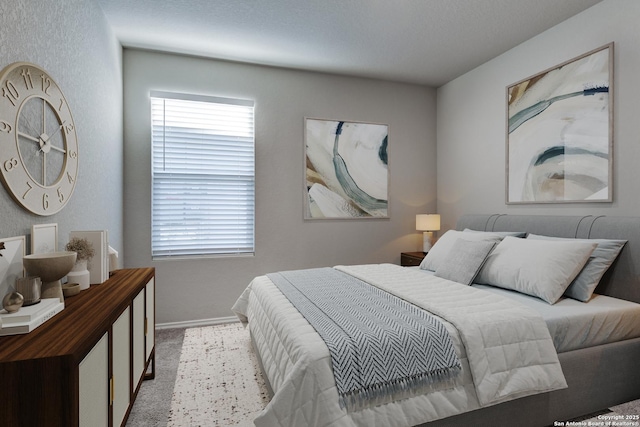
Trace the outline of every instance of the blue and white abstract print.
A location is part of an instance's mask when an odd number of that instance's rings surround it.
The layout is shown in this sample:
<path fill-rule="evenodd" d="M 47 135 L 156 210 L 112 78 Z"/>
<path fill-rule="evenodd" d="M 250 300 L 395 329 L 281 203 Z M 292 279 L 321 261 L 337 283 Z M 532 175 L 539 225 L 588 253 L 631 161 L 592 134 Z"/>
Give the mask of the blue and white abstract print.
<path fill-rule="evenodd" d="M 368 217 L 383 218 L 388 216 L 388 125 L 312 119 L 306 119 L 305 139 L 306 147 L 306 197 L 305 218 L 364 218 Z"/>
<path fill-rule="evenodd" d="M 611 104 L 610 69 L 612 45 L 608 45 L 558 67 L 516 84 L 508 88 L 508 148 L 507 202 L 514 203 L 565 202 L 578 201 L 611 201 Z"/>

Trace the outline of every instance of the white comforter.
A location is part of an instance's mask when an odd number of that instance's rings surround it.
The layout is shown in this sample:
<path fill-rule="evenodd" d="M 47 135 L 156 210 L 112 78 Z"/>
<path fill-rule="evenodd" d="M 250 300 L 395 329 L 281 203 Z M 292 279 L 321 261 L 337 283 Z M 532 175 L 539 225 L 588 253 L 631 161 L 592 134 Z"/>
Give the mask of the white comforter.
<path fill-rule="evenodd" d="M 254 422 L 256 426 L 412 426 L 524 396 L 567 387 L 545 320 L 532 310 L 511 300 L 440 278 L 390 264 L 341 267 L 335 267 L 424 308 L 441 318 L 451 336 L 464 369 L 453 388 L 442 388 L 429 393 L 354 412 L 347 412 L 339 406 L 337 389 L 333 378 L 329 350 L 313 328 L 266 276 L 255 278 L 232 308 L 243 322 L 248 322 L 274 393 L 273 399 Z"/>

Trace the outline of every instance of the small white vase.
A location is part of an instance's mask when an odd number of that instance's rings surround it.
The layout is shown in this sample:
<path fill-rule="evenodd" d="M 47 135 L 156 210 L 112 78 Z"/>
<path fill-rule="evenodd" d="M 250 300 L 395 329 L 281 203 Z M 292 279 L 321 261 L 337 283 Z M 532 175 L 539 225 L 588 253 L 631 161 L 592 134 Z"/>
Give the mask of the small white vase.
<path fill-rule="evenodd" d="M 87 268 L 87 262 L 86 258 L 81 260 L 77 260 L 72 269 L 67 275 L 67 283 L 78 283 L 80 286 L 80 290 L 87 290 L 90 286 L 90 274 Z"/>

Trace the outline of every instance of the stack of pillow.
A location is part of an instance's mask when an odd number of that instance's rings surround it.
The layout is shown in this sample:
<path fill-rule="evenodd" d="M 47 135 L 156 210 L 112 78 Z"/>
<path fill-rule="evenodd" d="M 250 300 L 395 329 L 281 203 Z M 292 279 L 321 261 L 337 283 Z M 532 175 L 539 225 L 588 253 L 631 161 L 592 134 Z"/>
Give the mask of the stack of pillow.
<path fill-rule="evenodd" d="M 420 268 L 434 271 L 436 276 L 468 285 L 472 283 L 485 284 L 513 290 L 540 298 L 552 305 L 556 303 L 563 295 L 584 302 L 589 301 L 601 278 L 614 261 L 625 244 L 626 240 L 590 239 L 572 239 L 543 236 L 521 232 L 480 232 L 467 229 L 463 231 L 450 230 L 445 233 L 429 251 L 422 262 Z"/>

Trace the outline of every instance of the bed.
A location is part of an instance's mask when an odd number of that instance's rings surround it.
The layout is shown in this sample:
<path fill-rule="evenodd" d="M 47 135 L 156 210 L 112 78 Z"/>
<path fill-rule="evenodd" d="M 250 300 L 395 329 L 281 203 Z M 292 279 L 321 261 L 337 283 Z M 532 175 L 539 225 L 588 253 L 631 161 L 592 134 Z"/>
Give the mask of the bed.
<path fill-rule="evenodd" d="M 476 374 L 475 350 L 464 350 L 468 340 L 457 320 L 445 321 L 448 331 L 462 335 L 453 335 L 453 342 L 462 364 L 462 371 L 453 388 L 448 385 L 398 400 L 350 411 L 338 405 L 334 379 L 326 373 L 331 371 L 331 361 L 326 346 L 316 331 L 267 276 L 257 277 L 234 305 L 234 310 L 243 321 L 247 321 L 266 378 L 275 393 L 271 402 L 255 421 L 255 425 L 324 425 L 345 426 L 364 425 L 487 426 L 504 425 L 543 426 L 570 419 L 640 397 L 640 317 L 637 304 L 640 300 L 640 217 L 498 215 L 464 215 L 455 226 L 458 231 L 469 229 L 484 232 L 525 232 L 537 235 L 576 239 L 619 239 L 627 242 L 599 283 L 594 295 L 587 304 L 564 297 L 553 305 L 509 290 L 483 285 L 463 286 L 479 300 L 493 294 L 497 298 L 516 301 L 512 305 L 539 312 L 545 330 L 557 351 L 557 364 L 562 370 L 558 375 L 553 361 L 546 360 L 539 365 L 550 366 L 548 383 L 532 386 L 533 390 L 520 390 L 493 398 L 486 398 L 475 382 Z M 446 279 L 422 278 L 433 274 L 427 270 L 372 266 L 344 266 L 349 274 L 367 276 L 370 271 L 377 286 L 396 279 L 384 275 L 397 274 L 409 289 L 426 279 L 434 289 L 449 284 Z M 582 315 L 582 307 L 590 307 L 590 311 L 577 327 L 569 318 Z M 529 373 L 524 382 L 531 381 Z"/>

